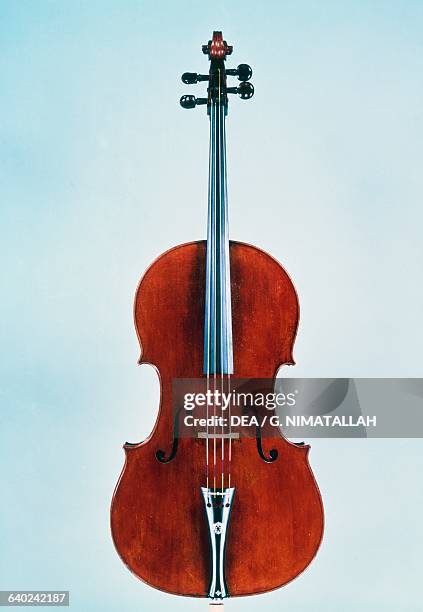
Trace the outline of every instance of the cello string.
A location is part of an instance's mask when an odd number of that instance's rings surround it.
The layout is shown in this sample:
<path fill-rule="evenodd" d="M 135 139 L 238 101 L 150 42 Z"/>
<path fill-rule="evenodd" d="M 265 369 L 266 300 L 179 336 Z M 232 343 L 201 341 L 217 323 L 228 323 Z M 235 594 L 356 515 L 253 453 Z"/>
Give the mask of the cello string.
<path fill-rule="evenodd" d="M 213 374 L 213 390 L 215 393 L 217 386 L 216 382 L 217 360 L 217 354 L 216 350 L 217 342 L 217 328 L 216 324 L 217 318 L 217 272 L 216 268 L 217 250 L 217 230 L 216 217 L 217 209 L 216 205 L 217 179 L 218 171 L 216 161 L 218 150 L 217 128 L 216 115 L 216 102 L 213 100 L 214 114 L 214 153 L 213 157 L 214 161 L 214 196 L 213 200 L 214 214 L 214 218 L 213 229 L 214 233 L 213 248 L 213 285 L 214 289 L 213 296 L 213 314 L 214 320 L 213 329 L 214 333 L 213 352 L 213 359 L 214 363 Z M 217 476 L 216 419 L 216 402 L 214 393 L 213 408 L 213 414 L 214 418 L 213 423 L 213 467 L 213 476 L 214 492 L 216 492 Z"/>
<path fill-rule="evenodd" d="M 227 387 L 227 394 L 229 399 L 228 414 L 228 431 L 229 435 L 228 446 L 228 488 L 231 488 L 231 472 L 232 450 L 232 432 L 231 419 L 232 415 L 231 404 L 231 369 L 229 361 L 229 356 L 232 349 L 229 334 L 232 323 L 231 312 L 230 255 L 228 210 L 227 197 L 227 186 L 226 133 L 225 116 L 223 119 L 223 134 L 222 138 L 223 142 L 222 150 L 223 162 L 223 167 L 222 171 L 224 184 L 223 186 L 225 206 L 225 216 L 224 220 L 225 232 L 225 274 L 229 274 L 229 294 L 226 292 L 226 320 L 227 324 L 226 345 L 228 364 Z"/>
<path fill-rule="evenodd" d="M 210 129 L 210 165 L 209 172 L 210 194 L 210 218 L 209 216 L 210 230 L 208 236 L 209 242 L 208 246 L 209 256 L 209 269 L 208 280 L 209 294 L 208 315 L 209 319 L 208 338 L 207 369 L 207 391 L 211 390 L 211 352 L 213 352 L 213 364 L 215 369 L 216 362 L 215 355 L 216 323 L 215 319 L 216 299 L 216 255 L 215 251 L 216 237 L 216 191 L 215 187 L 216 161 L 216 116 L 214 103 L 211 106 Z M 210 487 L 210 453 L 209 449 L 210 427 L 207 421 L 206 433 L 208 460 L 208 482 Z M 213 468 L 213 484 L 215 489 L 216 473 L 216 462 L 215 449 L 214 447 Z M 207 417 L 210 418 L 209 405 L 207 401 Z M 213 407 L 213 415 L 215 412 L 215 407 Z"/>
<path fill-rule="evenodd" d="M 218 73 L 218 99 L 212 100 L 211 111 L 209 163 L 209 184 L 210 230 L 208 234 L 209 244 L 208 306 L 207 330 L 208 338 L 208 353 L 206 357 L 207 392 L 211 388 L 211 356 L 213 361 L 213 489 L 217 491 L 217 417 L 216 393 L 218 386 L 218 370 L 220 366 L 221 400 L 225 391 L 226 381 L 230 391 L 229 357 L 230 347 L 229 325 L 230 321 L 230 307 L 229 300 L 230 290 L 227 286 L 229 269 L 229 256 L 227 224 L 226 187 L 226 159 L 225 110 L 221 98 L 221 72 L 219 68 Z M 225 426 L 222 417 L 221 426 L 221 449 L 220 457 L 222 494 L 224 490 L 225 472 Z M 209 450 L 210 429 L 209 424 L 209 405 L 207 401 L 206 458 L 207 483 L 209 484 L 210 463 Z M 232 450 L 231 435 L 229 435 L 229 460 L 231 460 Z M 231 404 L 229 400 L 229 422 L 231 427 Z M 223 417 L 223 406 L 221 402 L 219 416 Z M 217 224 L 217 214 L 220 218 Z"/>
<path fill-rule="evenodd" d="M 230 458 L 230 452 L 229 450 L 231 442 L 230 426 L 231 416 L 231 398 L 229 393 L 230 389 L 230 377 L 233 366 L 232 343 L 232 328 L 231 305 L 231 288 L 229 234 L 228 205 L 227 191 L 226 152 L 226 115 L 223 115 L 223 179 L 224 183 L 223 188 L 224 192 L 225 210 L 224 222 L 225 226 L 225 276 L 226 280 L 225 285 L 225 297 L 226 339 L 227 369 L 227 382 L 226 389 L 229 402 L 229 412 L 227 417 L 229 421 L 228 458 L 228 462 Z M 227 469 L 228 473 L 228 489 L 230 486 L 230 462 Z M 228 426 L 225 430 L 228 431 Z"/>
<path fill-rule="evenodd" d="M 224 357 L 224 344 L 223 333 L 224 329 L 223 318 L 224 315 L 223 310 L 225 291 L 224 283 L 221 280 L 225 278 L 223 274 L 223 267 L 224 261 L 222 245 L 223 244 L 222 217 L 224 210 L 224 196 L 222 188 L 223 176 L 222 168 L 223 156 L 223 142 L 222 133 L 224 121 L 222 116 L 223 108 L 221 97 L 221 71 L 219 68 L 218 73 L 218 129 L 219 145 L 218 149 L 219 155 L 219 286 L 219 321 L 220 327 L 219 332 L 221 383 L 221 394 L 224 390 L 224 372 L 225 368 Z M 223 496 L 224 486 L 224 463 L 225 449 L 223 419 L 223 410 L 221 406 L 220 414 L 221 420 L 221 490 Z"/>
<path fill-rule="evenodd" d="M 206 283 L 207 291 L 206 302 L 207 306 L 206 313 L 206 333 L 207 337 L 206 342 L 206 389 L 208 394 L 210 387 L 210 352 L 211 330 L 211 281 L 210 277 L 211 251 L 210 252 L 211 244 L 212 214 L 212 185 L 213 163 L 213 146 L 212 142 L 213 136 L 213 108 L 211 108 L 209 147 L 209 170 L 208 193 L 208 227 L 207 238 L 206 261 Z M 206 407 L 206 487 L 209 491 L 209 403 L 207 400 Z"/>

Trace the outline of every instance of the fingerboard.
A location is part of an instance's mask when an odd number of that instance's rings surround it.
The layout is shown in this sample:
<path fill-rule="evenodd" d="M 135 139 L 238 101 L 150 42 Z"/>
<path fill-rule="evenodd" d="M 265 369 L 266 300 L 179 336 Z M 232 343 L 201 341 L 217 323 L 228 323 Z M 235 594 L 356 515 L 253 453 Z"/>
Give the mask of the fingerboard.
<path fill-rule="evenodd" d="M 212 101 L 210 109 L 210 138 L 208 204 L 208 222 L 206 268 L 205 324 L 204 329 L 204 374 L 233 374 L 233 368 L 231 293 L 229 245 L 226 170 L 226 134 L 225 130 L 226 110 L 221 99 Z"/>

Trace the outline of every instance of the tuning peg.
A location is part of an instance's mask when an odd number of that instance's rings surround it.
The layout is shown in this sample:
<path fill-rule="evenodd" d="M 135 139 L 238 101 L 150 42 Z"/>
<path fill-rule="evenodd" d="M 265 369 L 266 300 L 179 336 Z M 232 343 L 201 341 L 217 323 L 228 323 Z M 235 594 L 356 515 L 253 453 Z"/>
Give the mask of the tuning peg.
<path fill-rule="evenodd" d="M 183 95 L 180 99 L 180 103 L 183 108 L 188 109 L 195 108 L 196 105 L 202 105 L 207 104 L 207 98 L 196 98 L 195 96 L 191 95 Z"/>
<path fill-rule="evenodd" d="M 206 81 L 210 80 L 208 75 L 203 75 L 195 73 L 194 73 L 187 72 L 182 75 L 181 80 L 186 84 L 194 84 L 201 81 Z"/>
<path fill-rule="evenodd" d="M 254 87 L 251 83 L 247 82 L 241 82 L 239 86 L 237 87 L 231 87 L 227 88 L 227 92 L 233 94 L 237 94 L 239 95 L 241 99 L 250 99 L 254 94 Z"/>
<path fill-rule="evenodd" d="M 244 81 L 249 81 L 249 80 L 252 76 L 253 72 L 250 66 L 246 64 L 241 64 L 235 69 L 228 69 L 226 70 L 226 74 L 232 76 L 237 76 L 239 81 L 246 82 Z"/>

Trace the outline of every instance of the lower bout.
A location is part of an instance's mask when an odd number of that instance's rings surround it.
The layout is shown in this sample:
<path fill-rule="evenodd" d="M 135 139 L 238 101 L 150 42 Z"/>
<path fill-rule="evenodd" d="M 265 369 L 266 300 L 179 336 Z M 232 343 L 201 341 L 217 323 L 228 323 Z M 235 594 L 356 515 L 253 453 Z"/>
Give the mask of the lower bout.
<path fill-rule="evenodd" d="M 169 464 L 160 464 L 148 444 L 127 452 L 127 460 L 112 501 L 111 522 L 113 540 L 121 559 L 132 573 L 151 586 L 165 592 L 183 596 L 208 597 L 211 572 L 211 551 L 206 511 L 201 494 L 201 470 L 191 469 L 197 462 L 202 465 L 199 445 L 183 439 L 180 451 Z M 245 462 L 254 462 L 255 471 L 242 469 L 234 450 L 234 472 L 235 490 L 227 534 L 225 573 L 229 596 L 235 597 L 261 593 L 279 588 L 303 572 L 313 559 L 319 547 L 323 532 L 323 509 L 319 491 L 307 461 L 306 452 L 286 446 L 286 442 L 277 441 L 281 458 L 273 464 L 266 464 L 258 458 L 254 440 L 244 440 L 241 451 Z M 252 472 L 257 475 L 256 481 L 251 478 Z"/>

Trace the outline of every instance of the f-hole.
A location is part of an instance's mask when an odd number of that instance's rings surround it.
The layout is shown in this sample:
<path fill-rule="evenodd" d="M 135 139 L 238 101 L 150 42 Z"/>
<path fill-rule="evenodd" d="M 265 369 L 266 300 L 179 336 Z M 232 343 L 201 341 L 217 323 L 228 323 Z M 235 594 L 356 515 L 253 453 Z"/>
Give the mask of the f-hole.
<path fill-rule="evenodd" d="M 260 457 L 267 463 L 273 463 L 278 457 L 278 450 L 274 448 L 269 450 L 268 457 L 264 452 L 262 444 L 262 440 L 261 427 L 258 425 L 256 425 L 256 438 L 257 450 Z M 257 418 L 257 409 L 253 406 L 248 406 L 252 413 L 253 412 L 255 417 Z"/>
<path fill-rule="evenodd" d="M 168 463 L 174 459 L 176 455 L 178 447 L 179 433 L 179 417 L 181 409 L 180 407 L 176 412 L 174 417 L 173 430 L 173 440 L 172 447 L 170 453 L 168 457 L 166 457 L 166 453 L 163 449 L 158 449 L 155 454 L 156 458 L 159 462 L 164 464 Z"/>

